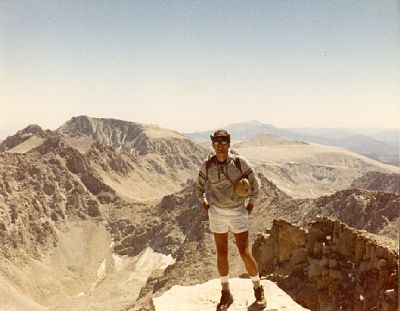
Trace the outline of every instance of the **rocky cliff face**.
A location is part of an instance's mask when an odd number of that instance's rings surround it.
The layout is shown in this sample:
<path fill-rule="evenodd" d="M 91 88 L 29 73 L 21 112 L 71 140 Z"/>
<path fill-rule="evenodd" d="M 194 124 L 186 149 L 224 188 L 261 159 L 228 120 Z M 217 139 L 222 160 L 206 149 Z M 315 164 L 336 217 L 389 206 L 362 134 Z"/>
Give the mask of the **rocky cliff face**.
<path fill-rule="evenodd" d="M 2 236 L 0 252 L 7 257 L 19 249 L 26 251 L 29 255 L 39 256 L 41 251 L 51 246 L 55 239 L 55 227 L 58 222 L 70 221 L 75 218 L 81 219 L 101 217 L 100 208 L 102 204 L 118 201 L 113 190 L 102 182 L 101 178 L 91 166 L 90 162 L 78 152 L 72 148 L 67 146 L 56 135 L 48 138 L 43 144 L 32 152 L 24 154 L 2 153 L 0 159 L 0 232 Z"/>
<path fill-rule="evenodd" d="M 368 172 L 368 173 L 355 180 L 352 184 L 352 187 L 357 188 L 371 190 L 377 190 L 395 193 L 400 195 L 400 174 L 396 174 L 394 173 L 390 174 L 386 174 L 381 172 Z"/>
<path fill-rule="evenodd" d="M 398 250 L 395 244 L 386 244 L 371 237 L 367 234 L 351 228 L 340 222 L 326 218 L 321 218 L 309 224 L 308 231 L 282 220 L 275 220 L 270 231 L 258 236 L 253 245 L 253 253 L 258 263 L 261 274 L 267 276 L 271 279 L 278 282 L 279 286 L 291 294 L 298 303 L 312 310 L 398 310 L 397 294 L 398 266 Z"/>

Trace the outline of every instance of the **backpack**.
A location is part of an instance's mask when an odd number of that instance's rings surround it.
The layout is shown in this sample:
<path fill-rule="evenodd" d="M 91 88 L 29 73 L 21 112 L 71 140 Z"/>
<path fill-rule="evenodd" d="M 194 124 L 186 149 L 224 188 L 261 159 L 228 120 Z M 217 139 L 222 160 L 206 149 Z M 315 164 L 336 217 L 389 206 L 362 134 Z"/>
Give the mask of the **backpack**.
<path fill-rule="evenodd" d="M 217 160 L 216 155 L 212 155 L 214 156 L 209 156 L 209 157 L 206 163 L 206 179 L 208 179 L 208 171 L 211 164 L 216 162 Z M 240 158 L 235 156 L 233 159 L 234 162 L 236 167 L 240 170 L 241 174 L 243 174 L 241 166 L 241 163 Z"/>
<path fill-rule="evenodd" d="M 240 170 L 241 174 L 241 176 L 237 181 L 233 182 L 229 177 L 230 176 L 226 176 L 228 179 L 232 184 L 234 188 L 234 192 L 240 197 L 244 198 L 249 196 L 251 189 L 250 182 L 249 184 L 248 176 L 251 171 L 252 170 L 248 170 L 244 176 L 241 166 L 241 163 L 240 158 L 235 156 L 233 159 L 234 162 L 236 167 Z M 208 179 L 208 170 L 212 163 L 215 163 L 216 159 L 216 155 L 212 155 L 214 156 L 209 157 L 206 163 L 206 179 Z"/>

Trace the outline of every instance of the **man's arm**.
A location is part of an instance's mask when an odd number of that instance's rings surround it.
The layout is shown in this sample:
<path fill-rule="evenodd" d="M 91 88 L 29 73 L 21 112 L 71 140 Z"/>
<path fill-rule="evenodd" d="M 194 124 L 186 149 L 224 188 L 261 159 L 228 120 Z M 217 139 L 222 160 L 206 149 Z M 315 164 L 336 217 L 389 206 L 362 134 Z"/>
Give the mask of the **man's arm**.
<path fill-rule="evenodd" d="M 249 181 L 251 186 L 251 190 L 250 197 L 247 207 L 246 207 L 250 215 L 257 201 L 259 194 L 259 186 L 258 181 L 255 175 L 254 171 L 247 160 L 243 158 L 242 159 L 242 170 L 244 175 L 247 175 L 247 177 Z"/>
<path fill-rule="evenodd" d="M 199 173 L 197 180 L 196 187 L 196 193 L 199 200 L 202 204 L 203 208 L 207 211 L 208 211 L 209 205 L 206 196 L 206 184 L 207 180 L 206 171 L 206 161 L 204 161 L 200 168 Z"/>
<path fill-rule="evenodd" d="M 250 215 L 254 207 L 254 205 L 250 203 L 249 202 L 246 208 L 248 212 L 249 216 Z"/>

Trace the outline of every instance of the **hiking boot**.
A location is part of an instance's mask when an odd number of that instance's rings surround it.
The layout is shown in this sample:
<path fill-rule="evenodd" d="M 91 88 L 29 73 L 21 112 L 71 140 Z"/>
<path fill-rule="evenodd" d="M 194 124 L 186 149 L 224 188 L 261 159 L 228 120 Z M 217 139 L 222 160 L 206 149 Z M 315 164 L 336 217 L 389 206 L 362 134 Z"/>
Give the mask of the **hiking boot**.
<path fill-rule="evenodd" d="M 254 294 L 256 299 L 256 303 L 258 307 L 262 307 L 263 309 L 267 305 L 265 297 L 264 292 L 263 286 L 259 286 L 258 288 L 253 288 L 254 290 Z"/>
<path fill-rule="evenodd" d="M 221 293 L 221 297 L 220 302 L 217 306 L 217 311 L 227 310 L 229 307 L 233 302 L 233 297 L 229 290 L 222 290 Z"/>

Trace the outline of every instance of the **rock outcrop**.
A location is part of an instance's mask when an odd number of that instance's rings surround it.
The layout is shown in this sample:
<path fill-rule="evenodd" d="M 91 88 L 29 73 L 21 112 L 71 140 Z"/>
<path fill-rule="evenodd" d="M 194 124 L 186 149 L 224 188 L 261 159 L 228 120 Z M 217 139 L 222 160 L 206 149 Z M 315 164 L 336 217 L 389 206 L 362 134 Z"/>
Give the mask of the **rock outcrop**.
<path fill-rule="evenodd" d="M 398 285 L 398 248 L 394 245 L 379 241 L 365 233 L 351 228 L 339 221 L 326 218 L 321 218 L 309 224 L 308 231 L 282 220 L 274 221 L 272 228 L 264 234 L 258 236 L 253 245 L 253 253 L 259 265 L 261 275 L 265 276 L 277 282 L 279 286 L 289 293 L 300 304 L 312 310 L 376 310 L 393 311 L 398 309 L 397 291 Z"/>

